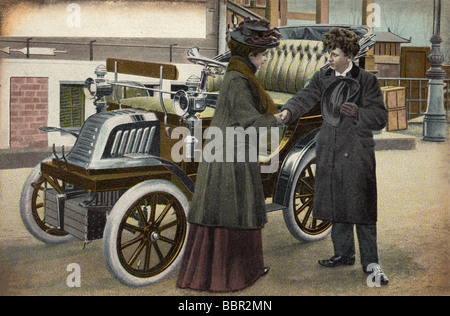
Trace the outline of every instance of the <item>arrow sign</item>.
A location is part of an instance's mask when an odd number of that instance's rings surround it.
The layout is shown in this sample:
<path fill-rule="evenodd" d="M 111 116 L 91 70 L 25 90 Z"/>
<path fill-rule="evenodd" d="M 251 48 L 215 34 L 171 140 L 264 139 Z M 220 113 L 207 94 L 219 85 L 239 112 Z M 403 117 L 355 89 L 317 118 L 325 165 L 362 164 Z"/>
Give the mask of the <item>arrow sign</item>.
<path fill-rule="evenodd" d="M 36 47 L 30 47 L 29 50 L 28 54 L 33 55 L 55 55 L 55 53 L 67 53 L 67 51 L 59 51 L 54 48 Z M 10 54 L 10 52 L 19 52 L 23 54 L 27 54 L 27 48 L 19 49 L 12 49 L 8 47 L 0 49 L 0 50 L 8 54 Z"/>

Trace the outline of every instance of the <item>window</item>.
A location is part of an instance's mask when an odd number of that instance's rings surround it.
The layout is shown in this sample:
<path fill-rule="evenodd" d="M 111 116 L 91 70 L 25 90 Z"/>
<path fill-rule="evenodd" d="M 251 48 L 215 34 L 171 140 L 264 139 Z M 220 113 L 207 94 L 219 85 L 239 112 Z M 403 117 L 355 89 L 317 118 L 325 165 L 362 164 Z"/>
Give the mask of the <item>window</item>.
<path fill-rule="evenodd" d="M 243 6 L 244 5 L 246 7 L 250 7 L 265 8 L 266 6 L 267 0 L 244 0 Z"/>
<path fill-rule="evenodd" d="M 60 86 L 60 128 L 77 128 L 82 126 L 84 122 L 85 108 L 85 97 L 82 84 L 62 83 Z"/>
<path fill-rule="evenodd" d="M 122 99 L 138 97 L 143 97 L 154 96 L 154 91 L 136 88 L 135 87 L 113 86 L 113 92 L 108 96 L 106 98 L 107 103 L 113 103 L 118 105 L 120 100 Z M 143 88 L 158 89 L 160 85 L 154 84 L 143 84 L 132 82 L 121 81 L 120 84 L 128 84 L 132 86 L 142 86 Z"/>
<path fill-rule="evenodd" d="M 255 1 L 255 5 L 256 7 L 265 8 L 266 6 L 266 0 L 257 0 Z"/>

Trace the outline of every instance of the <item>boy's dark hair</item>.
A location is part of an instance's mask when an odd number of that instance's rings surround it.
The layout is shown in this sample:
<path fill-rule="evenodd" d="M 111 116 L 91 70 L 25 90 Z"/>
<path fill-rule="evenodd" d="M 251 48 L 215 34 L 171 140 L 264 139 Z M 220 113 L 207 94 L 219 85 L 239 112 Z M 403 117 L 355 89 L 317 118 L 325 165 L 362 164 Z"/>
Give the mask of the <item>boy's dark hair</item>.
<path fill-rule="evenodd" d="M 352 31 L 343 28 L 333 27 L 328 32 L 323 34 L 322 40 L 326 49 L 330 51 L 338 48 L 342 49 L 346 56 L 350 56 L 354 57 L 360 50 L 359 39 L 358 35 Z"/>

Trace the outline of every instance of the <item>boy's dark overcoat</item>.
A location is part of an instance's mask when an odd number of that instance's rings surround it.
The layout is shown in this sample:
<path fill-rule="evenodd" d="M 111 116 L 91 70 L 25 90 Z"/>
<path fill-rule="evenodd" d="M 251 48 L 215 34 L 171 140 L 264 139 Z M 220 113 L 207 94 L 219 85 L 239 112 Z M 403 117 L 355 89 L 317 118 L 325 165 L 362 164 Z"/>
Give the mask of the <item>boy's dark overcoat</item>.
<path fill-rule="evenodd" d="M 316 175 L 316 184 L 313 215 L 316 218 L 328 221 L 358 224 L 375 224 L 377 220 L 377 193 L 373 131 L 383 129 L 387 122 L 387 111 L 384 104 L 382 92 L 375 76 L 354 64 L 348 75 L 360 83 L 360 98 L 355 102 L 358 107 L 358 115 L 356 119 L 344 117 L 339 127 L 335 128 L 324 121 L 317 139 L 316 152 L 317 156 Z M 322 97 L 323 92 L 330 83 L 338 79 L 332 69 L 321 69 L 312 78 L 309 85 L 292 97 L 282 109 L 289 109 L 292 118 L 297 118 L 308 112 Z"/>
<path fill-rule="evenodd" d="M 210 126 L 219 128 L 222 132 L 224 144 L 223 152 L 224 152 L 223 162 L 210 162 L 202 161 L 199 165 L 196 182 L 195 192 L 188 216 L 188 222 L 205 226 L 222 227 L 238 229 L 262 229 L 266 222 L 265 202 L 259 165 L 258 161 L 248 162 L 226 161 L 225 153 L 231 149 L 226 143 L 226 127 L 246 129 L 253 126 L 257 132 L 259 127 L 276 127 L 276 120 L 274 115 L 266 113 L 256 88 L 243 73 L 236 71 L 227 71 L 222 81 L 214 116 Z M 238 56 L 234 56 L 254 72 L 256 71 L 255 67 L 246 59 Z M 250 144 L 246 141 L 245 145 L 248 150 Z M 234 149 L 236 159 L 237 149 L 235 144 Z M 205 148 L 209 144 L 205 141 Z"/>

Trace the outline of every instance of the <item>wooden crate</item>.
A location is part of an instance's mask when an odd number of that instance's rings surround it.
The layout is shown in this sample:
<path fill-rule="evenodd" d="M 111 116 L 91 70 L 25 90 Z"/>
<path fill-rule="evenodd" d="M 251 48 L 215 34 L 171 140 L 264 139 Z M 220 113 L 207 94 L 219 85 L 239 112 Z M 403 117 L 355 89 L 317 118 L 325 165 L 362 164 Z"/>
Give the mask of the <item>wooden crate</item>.
<path fill-rule="evenodd" d="M 388 131 L 404 130 L 407 129 L 407 114 L 405 98 L 405 87 L 384 86 L 386 87 L 380 87 L 383 94 L 384 101 L 388 111 L 388 121 L 386 129 Z"/>

